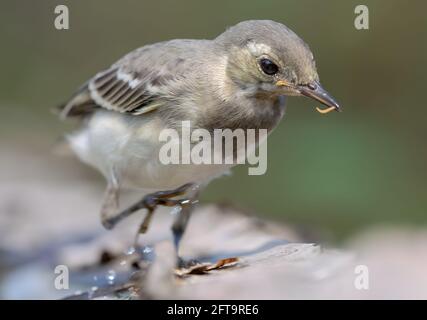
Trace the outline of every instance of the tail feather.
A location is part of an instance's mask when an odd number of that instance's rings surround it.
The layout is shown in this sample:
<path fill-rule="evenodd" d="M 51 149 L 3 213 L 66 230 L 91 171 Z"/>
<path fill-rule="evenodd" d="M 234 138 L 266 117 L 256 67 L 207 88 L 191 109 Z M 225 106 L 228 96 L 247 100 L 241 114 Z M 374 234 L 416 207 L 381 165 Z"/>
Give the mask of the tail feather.
<path fill-rule="evenodd" d="M 63 120 L 69 117 L 79 117 L 87 115 L 93 112 L 97 107 L 96 103 L 92 100 L 87 84 L 85 84 L 73 95 L 69 101 L 62 104 L 53 109 L 54 114 L 57 114 L 61 120 Z"/>

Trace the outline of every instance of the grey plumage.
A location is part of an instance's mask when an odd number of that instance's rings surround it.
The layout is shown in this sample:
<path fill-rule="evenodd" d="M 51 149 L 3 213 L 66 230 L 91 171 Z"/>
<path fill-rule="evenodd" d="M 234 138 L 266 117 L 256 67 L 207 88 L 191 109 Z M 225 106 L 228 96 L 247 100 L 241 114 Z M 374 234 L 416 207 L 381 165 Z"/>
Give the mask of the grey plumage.
<path fill-rule="evenodd" d="M 180 80 L 186 79 L 190 81 L 188 74 L 192 72 L 196 66 L 198 57 L 208 53 L 209 42 L 194 40 L 174 40 L 145 46 L 128 54 L 107 69 L 97 74 L 84 86 L 79 90 L 78 94 L 63 107 L 63 116 L 87 115 L 99 107 L 118 112 L 139 115 L 151 111 L 160 106 L 177 99 L 182 92 Z M 86 105 L 85 110 L 80 108 L 77 112 L 73 112 L 73 108 L 78 108 L 82 105 Z"/>
<path fill-rule="evenodd" d="M 190 119 L 196 122 L 198 126 L 207 128 L 222 127 L 272 128 L 280 118 L 281 111 L 274 107 L 283 93 L 277 92 L 273 82 L 280 76 L 295 84 L 304 83 L 318 79 L 312 53 L 304 42 L 284 25 L 271 21 L 247 21 L 230 28 L 214 40 L 173 40 L 145 46 L 129 53 L 106 70 L 99 73 L 86 84 L 73 99 L 63 107 L 62 117 L 90 114 L 98 108 L 141 116 L 145 113 L 156 110 L 170 120 L 168 113 L 178 116 L 179 120 Z M 273 52 L 265 52 L 274 56 L 282 67 L 280 75 L 273 78 L 266 76 L 259 72 L 256 62 L 247 48 L 252 42 L 255 51 L 258 44 Z M 225 64 L 225 74 L 219 69 Z M 198 115 L 194 110 L 201 110 L 202 114 Z M 223 118 L 225 112 L 229 117 Z M 289 96 L 296 93 L 288 92 Z M 173 127 L 173 121 L 168 122 Z"/>
<path fill-rule="evenodd" d="M 213 40 L 173 40 L 144 46 L 129 53 L 108 68 L 98 73 L 78 90 L 67 103 L 61 107 L 61 118 L 77 116 L 86 120 L 79 131 L 69 136 L 69 140 L 74 150 L 82 160 L 101 171 L 109 182 L 102 210 L 103 222 L 107 221 L 116 208 L 119 189 L 125 187 L 137 188 L 149 192 L 175 188 L 190 182 L 202 185 L 226 172 L 232 165 L 188 165 L 166 166 L 159 162 L 159 133 L 166 128 L 180 128 L 181 121 L 190 121 L 193 129 L 203 128 L 211 131 L 215 129 L 273 129 L 284 115 L 285 96 L 309 96 L 337 110 L 339 106 L 320 85 L 312 52 L 298 36 L 282 24 L 266 20 L 254 20 L 238 23 Z"/>

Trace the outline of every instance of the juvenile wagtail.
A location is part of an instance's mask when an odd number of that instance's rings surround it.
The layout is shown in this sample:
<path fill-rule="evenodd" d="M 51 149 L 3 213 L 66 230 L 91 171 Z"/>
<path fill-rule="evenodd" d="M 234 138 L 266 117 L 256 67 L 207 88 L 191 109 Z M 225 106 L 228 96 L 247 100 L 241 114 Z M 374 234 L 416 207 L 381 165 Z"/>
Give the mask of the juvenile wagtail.
<path fill-rule="evenodd" d="M 148 212 L 139 230 L 145 233 L 156 206 L 180 206 L 181 210 L 172 227 L 177 248 L 188 221 L 192 205 L 196 202 L 199 186 L 203 186 L 229 169 L 231 165 L 163 165 L 159 160 L 159 133 L 166 128 L 178 128 L 183 121 L 191 121 L 192 127 L 210 130 L 218 128 L 267 129 L 269 133 L 278 123 L 284 114 L 286 96 L 308 96 L 329 107 L 318 111 L 324 113 L 339 109 L 338 104 L 320 85 L 313 55 L 306 43 L 283 24 L 266 20 L 243 21 L 230 28 L 213 40 L 173 40 L 144 46 L 129 53 L 108 68 L 98 73 L 78 90 L 67 103 L 61 106 L 61 117 L 79 117 L 83 119 L 82 128 L 68 137 L 72 148 L 81 160 L 99 170 L 105 177 L 108 183 L 101 211 L 102 223 L 108 230 L 123 218 L 144 207 Z M 118 212 L 118 202 L 119 190 L 124 188 L 137 188 L 145 195 L 140 201 L 122 212 Z"/>

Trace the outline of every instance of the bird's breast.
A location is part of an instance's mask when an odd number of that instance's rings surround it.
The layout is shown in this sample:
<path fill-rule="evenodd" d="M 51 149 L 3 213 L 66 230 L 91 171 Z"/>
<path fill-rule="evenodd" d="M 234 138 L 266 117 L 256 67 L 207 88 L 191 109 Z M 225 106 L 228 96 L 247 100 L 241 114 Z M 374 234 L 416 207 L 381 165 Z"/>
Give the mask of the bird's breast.
<path fill-rule="evenodd" d="M 165 141 L 160 141 L 161 133 L 167 128 L 163 120 L 154 114 L 141 117 L 130 116 L 108 111 L 98 111 L 92 117 L 84 128 L 69 137 L 73 149 L 82 161 L 96 168 L 109 180 L 115 179 L 119 181 L 120 185 L 125 188 L 134 188 L 154 191 L 176 188 L 188 182 L 205 183 L 216 177 L 221 175 L 231 167 L 230 165 L 214 164 L 209 165 L 185 164 L 181 163 L 182 157 L 180 157 L 178 163 L 165 164 L 160 158 L 161 151 L 165 146 Z M 180 155 L 184 150 L 181 144 L 181 138 L 174 142 Z"/>

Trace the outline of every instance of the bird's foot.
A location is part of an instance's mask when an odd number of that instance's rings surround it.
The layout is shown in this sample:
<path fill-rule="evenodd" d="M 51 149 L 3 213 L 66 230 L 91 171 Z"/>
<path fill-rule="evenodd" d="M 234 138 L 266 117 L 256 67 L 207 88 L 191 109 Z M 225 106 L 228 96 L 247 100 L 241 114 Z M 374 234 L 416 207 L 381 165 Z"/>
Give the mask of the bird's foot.
<path fill-rule="evenodd" d="M 125 218 L 137 211 L 144 208 L 148 210 L 148 212 L 141 225 L 139 229 L 139 233 L 145 233 L 147 230 L 151 220 L 153 214 L 155 210 L 159 205 L 171 207 L 178 205 L 182 207 L 189 205 L 191 205 L 191 200 L 187 199 L 173 199 L 173 198 L 184 194 L 188 189 L 195 184 L 189 183 L 178 188 L 173 190 L 161 191 L 146 195 L 142 199 L 126 209 L 112 217 L 103 220 L 103 224 L 107 229 L 111 229 L 117 224 Z"/>

